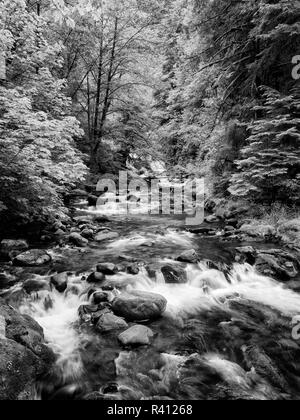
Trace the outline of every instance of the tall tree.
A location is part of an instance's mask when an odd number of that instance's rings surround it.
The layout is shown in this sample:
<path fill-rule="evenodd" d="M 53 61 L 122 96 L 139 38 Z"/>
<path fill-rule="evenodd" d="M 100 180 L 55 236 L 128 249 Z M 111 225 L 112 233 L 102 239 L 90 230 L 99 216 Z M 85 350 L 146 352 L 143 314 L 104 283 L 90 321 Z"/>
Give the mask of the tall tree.
<path fill-rule="evenodd" d="M 0 5 L 0 19 L 1 23 L 0 40 L 5 56 L 6 78 L 4 85 L 0 87 L 0 170 L 1 189 L 0 194 L 2 223 L 15 217 L 17 221 L 25 222 L 44 219 L 67 212 L 63 203 L 63 193 L 83 179 L 86 169 L 80 154 L 75 147 L 74 138 L 82 135 L 78 120 L 71 116 L 71 101 L 65 94 L 66 82 L 54 76 L 61 65 L 56 52 L 60 50 L 58 43 L 50 43 L 45 36 L 48 22 L 29 3 L 22 0 L 3 0 Z"/>

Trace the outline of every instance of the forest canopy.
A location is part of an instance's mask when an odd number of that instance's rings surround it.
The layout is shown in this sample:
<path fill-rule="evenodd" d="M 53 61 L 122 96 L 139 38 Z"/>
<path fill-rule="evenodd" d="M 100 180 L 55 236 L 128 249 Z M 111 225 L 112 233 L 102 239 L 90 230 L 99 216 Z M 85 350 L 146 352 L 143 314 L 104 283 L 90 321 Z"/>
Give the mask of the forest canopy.
<path fill-rule="evenodd" d="M 206 177 L 209 193 L 269 203 L 278 201 L 299 205 L 300 162 L 299 158 L 300 124 L 300 97 L 299 78 L 293 76 L 300 43 L 300 3 L 290 0 L 150 0 L 84 0 L 2 0 L 0 7 L 0 131 L 0 182 L 0 213 L 3 220 L 22 217 L 23 222 L 50 217 L 67 212 L 64 202 L 65 194 L 85 180 L 88 170 L 96 174 L 109 172 L 116 173 L 130 163 L 141 169 L 152 160 L 164 160 L 170 174 L 196 174 Z"/>

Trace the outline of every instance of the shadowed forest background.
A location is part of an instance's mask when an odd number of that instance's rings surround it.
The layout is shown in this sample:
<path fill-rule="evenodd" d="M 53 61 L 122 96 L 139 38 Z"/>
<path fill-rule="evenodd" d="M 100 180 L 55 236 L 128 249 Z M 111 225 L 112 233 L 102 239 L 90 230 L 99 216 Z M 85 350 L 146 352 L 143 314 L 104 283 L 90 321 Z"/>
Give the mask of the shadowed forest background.
<path fill-rule="evenodd" d="M 217 197 L 254 203 L 255 217 L 278 216 L 295 219 L 300 198 L 299 180 L 300 164 L 300 83 L 292 77 L 292 58 L 299 52 L 300 12 L 299 2 L 284 0 L 211 1 L 203 0 L 124 0 L 106 1 L 56 0 L 48 1 L 2 0 L 0 7 L 0 41 L 2 76 L 0 88 L 0 211 L 2 228 L 30 225 L 34 223 L 52 223 L 53 218 L 67 214 L 66 197 L 70 191 L 84 182 L 96 182 L 98 174 L 115 173 L 131 165 L 139 170 L 147 169 L 152 161 L 164 161 L 170 176 L 205 176 L 208 197 Z"/>

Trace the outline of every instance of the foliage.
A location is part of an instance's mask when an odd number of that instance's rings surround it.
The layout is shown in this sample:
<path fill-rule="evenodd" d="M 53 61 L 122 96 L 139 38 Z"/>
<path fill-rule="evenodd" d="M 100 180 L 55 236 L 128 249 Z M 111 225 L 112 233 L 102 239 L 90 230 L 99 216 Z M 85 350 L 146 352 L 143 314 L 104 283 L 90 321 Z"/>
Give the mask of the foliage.
<path fill-rule="evenodd" d="M 76 0 L 70 3 L 61 0 L 55 2 L 50 13 L 52 20 L 49 31 L 63 46 L 64 65 L 61 73 L 69 82 L 69 93 L 73 100 L 73 109 L 83 125 L 86 139 L 79 147 L 90 155 L 90 161 L 93 171 L 100 172 L 107 166 L 106 153 L 121 153 L 127 160 L 139 156 L 146 160 L 148 152 L 155 153 L 152 143 L 151 132 L 155 131 L 150 112 L 152 100 L 152 91 L 155 80 L 153 63 L 157 59 L 156 46 L 158 41 L 155 22 L 159 3 L 155 1 L 151 5 L 133 0 L 122 0 L 104 2 Z M 124 163 L 122 157 L 121 162 L 111 163 L 110 171 L 118 170 Z"/>
<path fill-rule="evenodd" d="M 237 162 L 240 172 L 232 176 L 230 192 L 234 195 L 247 197 L 262 201 L 272 202 L 279 200 L 285 202 L 300 203 L 300 97 L 296 90 L 292 95 L 282 95 L 277 91 L 267 88 L 263 95 L 263 104 L 255 109 L 263 117 L 249 125 L 252 134 L 247 140 L 247 146 L 242 149 L 242 159 Z"/>
<path fill-rule="evenodd" d="M 167 3 L 163 22 L 165 44 L 163 73 L 164 87 L 156 96 L 157 112 L 161 127 L 159 133 L 163 140 L 169 165 L 193 163 L 196 168 L 202 167 L 206 176 L 214 179 L 217 192 L 259 200 L 275 201 L 288 199 L 295 202 L 299 197 L 297 140 L 299 135 L 298 114 L 298 97 L 294 91 L 296 82 L 292 77 L 292 57 L 298 53 L 300 34 L 300 3 L 287 0 L 248 0 L 243 2 L 232 0 L 191 0 L 187 1 L 175 0 Z M 271 161 L 267 162 L 268 156 L 258 156 L 258 150 L 268 153 L 266 145 L 261 143 L 265 130 L 275 131 L 274 137 L 270 132 L 269 140 L 272 144 Z M 250 177 L 252 161 L 255 167 Z M 286 118 L 290 122 L 283 123 Z"/>
<path fill-rule="evenodd" d="M 45 20 L 29 8 L 25 1 L 20 0 L 4 1 L 0 5 L 0 19 L 1 25 L 0 40 L 5 52 L 7 76 L 0 89 L 0 180 L 1 184 L 0 197 L 0 209 L 3 225 L 8 221 L 15 219 L 19 222 L 29 222 L 62 215 L 66 210 L 63 204 L 63 196 L 68 189 L 83 179 L 86 169 L 80 154 L 76 149 L 74 139 L 83 135 L 78 120 L 69 113 L 71 103 L 65 94 L 65 81 L 57 78 L 55 70 L 60 60 L 54 58 L 58 51 L 56 42 L 53 46 L 44 36 L 46 25 Z"/>

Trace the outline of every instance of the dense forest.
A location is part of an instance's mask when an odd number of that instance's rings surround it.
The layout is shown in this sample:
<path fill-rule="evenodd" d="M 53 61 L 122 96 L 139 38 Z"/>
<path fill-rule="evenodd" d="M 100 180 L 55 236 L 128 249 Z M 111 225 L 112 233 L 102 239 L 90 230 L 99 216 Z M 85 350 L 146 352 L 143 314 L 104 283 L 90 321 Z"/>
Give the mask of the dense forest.
<path fill-rule="evenodd" d="M 292 76 L 299 45 L 299 3 L 287 0 L 273 1 L 233 1 L 167 0 L 162 2 L 126 1 L 46 1 L 3 0 L 1 4 L 1 30 L 0 34 L 2 71 L 1 90 L 1 220 L 22 216 L 24 222 L 64 211 L 63 195 L 87 176 L 87 168 L 94 173 L 116 173 L 130 161 L 141 167 L 152 159 L 163 159 L 172 173 L 194 173 L 206 177 L 208 193 L 252 200 L 269 205 L 278 202 L 294 205 L 299 203 L 299 100 L 299 80 Z"/>
<path fill-rule="evenodd" d="M 0 0 L 0 400 L 180 400 L 299 400 L 300 390 L 300 25 L 300 2 L 296 0 Z M 201 198 L 201 222 L 185 215 L 196 213 L 198 194 Z M 125 174 L 135 188 L 115 184 Z M 204 179 L 201 195 L 191 184 Z M 105 190 L 96 187 L 98 181 L 109 181 Z M 190 415 L 193 405 L 181 406 L 181 410 Z"/>

